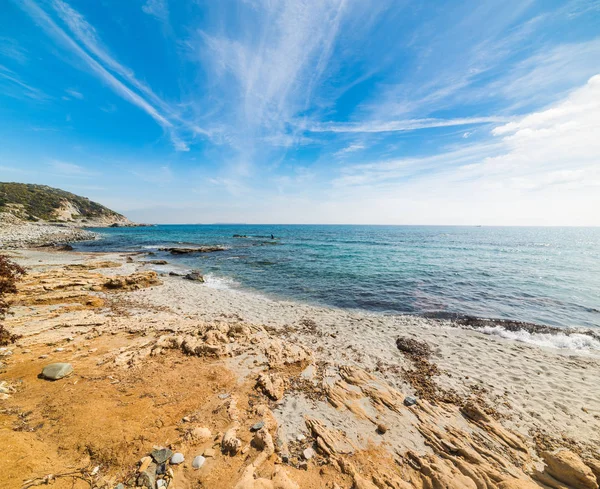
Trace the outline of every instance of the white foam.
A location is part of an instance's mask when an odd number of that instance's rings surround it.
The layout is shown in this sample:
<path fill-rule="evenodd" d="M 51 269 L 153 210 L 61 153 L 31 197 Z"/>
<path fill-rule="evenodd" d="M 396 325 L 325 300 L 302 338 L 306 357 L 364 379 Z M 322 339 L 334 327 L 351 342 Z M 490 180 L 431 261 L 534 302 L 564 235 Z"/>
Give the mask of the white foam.
<path fill-rule="evenodd" d="M 588 335 L 577 333 L 573 333 L 569 335 L 562 333 L 551 334 L 545 333 L 532 333 L 526 330 L 512 331 L 507 330 L 500 326 L 488 326 L 481 328 L 477 328 L 476 330 L 486 334 L 499 336 L 503 338 L 535 345 L 559 349 L 567 349 L 583 351 L 600 351 L 600 341 Z"/>
<path fill-rule="evenodd" d="M 240 284 L 231 278 L 225 277 L 217 276 L 211 273 L 204 275 L 205 285 L 215 289 L 229 289 L 238 287 Z"/>

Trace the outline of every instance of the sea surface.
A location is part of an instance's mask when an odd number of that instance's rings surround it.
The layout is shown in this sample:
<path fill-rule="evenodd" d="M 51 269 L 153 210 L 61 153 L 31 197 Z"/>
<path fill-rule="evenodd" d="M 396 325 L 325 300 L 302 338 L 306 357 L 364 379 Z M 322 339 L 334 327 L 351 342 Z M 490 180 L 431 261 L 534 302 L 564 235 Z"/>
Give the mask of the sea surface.
<path fill-rule="evenodd" d="M 282 298 L 288 298 L 316 304 L 397 314 L 402 313 L 443 316 L 456 314 L 508 319 L 562 327 L 600 327 L 600 228 L 487 227 L 298 225 L 228 225 L 159 225 L 151 227 L 94 229 L 102 237 L 95 241 L 76 244 L 76 249 L 88 251 L 142 251 L 156 254 L 141 259 L 166 259 L 170 264 L 156 270 L 197 269 L 206 275 L 208 286 L 240 288 Z M 194 247 L 198 245 L 224 245 L 225 251 L 175 256 L 157 249 L 166 246 Z"/>

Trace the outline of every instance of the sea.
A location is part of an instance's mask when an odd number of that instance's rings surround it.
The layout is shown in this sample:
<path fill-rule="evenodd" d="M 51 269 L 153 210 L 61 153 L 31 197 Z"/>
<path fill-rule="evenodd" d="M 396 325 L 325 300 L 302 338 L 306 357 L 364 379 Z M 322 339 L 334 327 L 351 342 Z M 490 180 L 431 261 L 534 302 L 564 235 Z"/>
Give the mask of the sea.
<path fill-rule="evenodd" d="M 169 265 L 155 268 L 160 271 L 200 270 L 207 280 L 207 286 L 240 289 L 273 297 L 343 308 L 364 310 L 386 314 L 412 314 L 437 317 L 470 316 L 505 319 L 566 328 L 600 328 L 600 228 L 548 227 L 315 225 L 267 225 L 218 224 L 214 225 L 159 225 L 147 227 L 91 229 L 99 234 L 98 240 L 78 243 L 75 248 L 82 251 L 132 251 L 148 253 L 139 259 L 167 260 Z M 158 249 L 164 247 L 193 247 L 217 244 L 224 247 L 224 251 L 176 255 Z"/>

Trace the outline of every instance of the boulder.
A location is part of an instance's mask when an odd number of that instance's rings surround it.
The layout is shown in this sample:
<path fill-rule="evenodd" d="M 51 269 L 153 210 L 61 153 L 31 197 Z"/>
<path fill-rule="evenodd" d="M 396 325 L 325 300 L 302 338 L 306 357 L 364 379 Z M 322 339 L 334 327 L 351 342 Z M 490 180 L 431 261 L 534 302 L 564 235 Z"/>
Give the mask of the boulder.
<path fill-rule="evenodd" d="M 185 279 L 199 282 L 204 283 L 205 281 L 203 276 L 200 272 L 196 271 L 192 271 L 184 276 Z"/>
<path fill-rule="evenodd" d="M 71 364 L 67 363 L 54 363 L 49 365 L 48 365 L 43 369 L 41 374 L 44 379 L 51 380 L 55 381 L 63 378 L 69 375 L 73 372 L 73 368 Z"/>
<path fill-rule="evenodd" d="M 591 469 L 574 453 L 565 449 L 560 449 L 554 452 L 545 452 L 541 454 L 542 458 L 546 463 L 546 472 L 557 480 L 571 486 L 575 489 L 598 489 L 598 484 L 595 476 Z"/>

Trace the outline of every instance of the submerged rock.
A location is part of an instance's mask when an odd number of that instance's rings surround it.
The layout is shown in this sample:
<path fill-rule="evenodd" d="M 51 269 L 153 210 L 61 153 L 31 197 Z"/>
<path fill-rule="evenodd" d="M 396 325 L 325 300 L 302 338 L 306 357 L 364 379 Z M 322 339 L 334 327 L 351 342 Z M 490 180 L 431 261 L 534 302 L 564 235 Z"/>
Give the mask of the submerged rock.
<path fill-rule="evenodd" d="M 73 372 L 73 368 L 71 364 L 67 363 L 55 363 L 46 366 L 42 371 L 42 377 L 48 380 L 58 380 L 65 377 L 69 375 Z"/>

